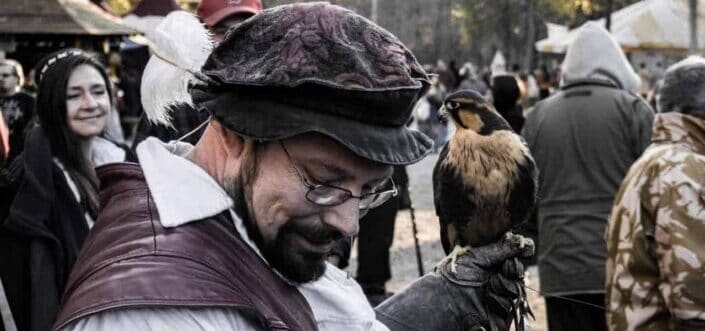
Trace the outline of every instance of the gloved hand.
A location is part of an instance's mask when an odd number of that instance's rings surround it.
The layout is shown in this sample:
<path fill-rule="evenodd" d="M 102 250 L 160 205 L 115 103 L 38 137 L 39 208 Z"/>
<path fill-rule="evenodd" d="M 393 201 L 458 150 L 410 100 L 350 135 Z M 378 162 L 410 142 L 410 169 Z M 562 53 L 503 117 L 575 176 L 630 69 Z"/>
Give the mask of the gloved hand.
<path fill-rule="evenodd" d="M 530 256 L 534 251 L 533 241 L 516 234 L 509 234 L 499 242 L 480 247 L 472 248 L 471 252 L 458 256 L 455 273 L 451 268 L 449 259 L 442 262 L 435 271 L 420 278 L 403 291 L 391 297 L 375 308 L 378 320 L 386 325 L 392 331 L 410 330 L 421 331 L 432 331 L 436 330 L 453 331 L 508 330 L 516 305 L 516 299 L 523 295 L 523 287 L 517 286 L 523 281 L 523 267 L 516 258 Z"/>

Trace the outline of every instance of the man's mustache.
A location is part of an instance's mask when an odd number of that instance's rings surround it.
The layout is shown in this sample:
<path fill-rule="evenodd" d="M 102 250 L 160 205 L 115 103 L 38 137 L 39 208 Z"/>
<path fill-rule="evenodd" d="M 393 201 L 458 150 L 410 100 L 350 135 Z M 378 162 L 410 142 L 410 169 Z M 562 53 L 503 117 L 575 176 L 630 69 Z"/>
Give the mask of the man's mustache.
<path fill-rule="evenodd" d="M 314 225 L 308 224 L 294 220 L 290 220 L 282 229 L 282 232 L 287 233 L 291 232 L 299 235 L 311 242 L 319 244 L 324 244 L 333 241 L 338 241 L 344 237 L 341 232 L 324 225 Z"/>

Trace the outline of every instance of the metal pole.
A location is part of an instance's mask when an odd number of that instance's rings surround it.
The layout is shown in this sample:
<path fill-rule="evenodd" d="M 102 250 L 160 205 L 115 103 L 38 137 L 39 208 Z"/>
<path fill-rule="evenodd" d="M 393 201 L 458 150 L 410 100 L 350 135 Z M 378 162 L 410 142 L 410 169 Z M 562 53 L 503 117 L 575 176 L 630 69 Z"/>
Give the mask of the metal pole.
<path fill-rule="evenodd" d="M 413 236 L 417 263 L 418 270 L 420 278 L 425 274 L 423 264 L 421 253 L 421 249 L 419 244 L 417 227 L 415 215 L 415 211 L 412 203 L 410 203 L 409 208 L 411 220 Z"/>
<path fill-rule="evenodd" d="M 376 23 L 378 24 L 378 0 L 371 0 L 371 20 Z"/>
<path fill-rule="evenodd" d="M 0 322 L 3 322 L 0 326 L 4 326 L 4 330 L 9 331 L 18 331 L 9 305 L 9 301 L 7 299 L 3 285 L 1 279 L 0 281 Z"/>

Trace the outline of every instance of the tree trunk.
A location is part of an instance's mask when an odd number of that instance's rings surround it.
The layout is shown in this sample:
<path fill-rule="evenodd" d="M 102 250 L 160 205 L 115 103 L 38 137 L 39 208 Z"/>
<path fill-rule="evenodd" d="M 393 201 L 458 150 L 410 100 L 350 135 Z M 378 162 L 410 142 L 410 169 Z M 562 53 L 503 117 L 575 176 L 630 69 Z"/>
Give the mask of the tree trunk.
<path fill-rule="evenodd" d="M 506 69 L 509 70 L 516 59 L 515 60 L 511 51 L 512 48 L 511 27 L 512 18 L 511 13 L 511 7 L 510 0 L 504 0 L 502 6 L 502 15 L 501 13 L 502 21 L 502 52 L 505 57 L 506 61 Z"/>
<path fill-rule="evenodd" d="M 535 19 L 534 15 L 535 7 L 535 0 L 525 0 L 526 4 L 526 16 L 525 20 L 526 28 L 525 26 L 526 40 L 525 51 L 523 65 L 525 72 L 531 72 L 531 67 L 533 63 L 534 45 L 536 37 L 535 28 Z"/>
<path fill-rule="evenodd" d="M 690 14 L 690 53 L 693 54 L 697 52 L 699 47 L 698 43 L 697 30 L 697 16 L 698 11 L 697 6 L 697 0 L 689 0 Z"/>

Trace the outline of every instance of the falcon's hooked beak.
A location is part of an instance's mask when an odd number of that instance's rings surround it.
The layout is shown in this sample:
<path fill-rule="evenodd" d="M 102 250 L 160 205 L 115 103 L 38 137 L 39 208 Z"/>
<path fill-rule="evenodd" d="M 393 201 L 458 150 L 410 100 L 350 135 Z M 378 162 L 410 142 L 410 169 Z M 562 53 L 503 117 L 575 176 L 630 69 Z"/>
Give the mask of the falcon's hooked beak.
<path fill-rule="evenodd" d="M 445 106 L 446 105 L 444 105 L 440 107 L 438 114 L 438 119 L 441 123 L 446 124 L 447 124 L 448 120 L 448 112 Z"/>

